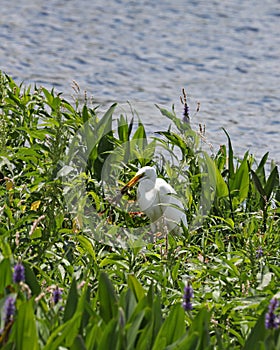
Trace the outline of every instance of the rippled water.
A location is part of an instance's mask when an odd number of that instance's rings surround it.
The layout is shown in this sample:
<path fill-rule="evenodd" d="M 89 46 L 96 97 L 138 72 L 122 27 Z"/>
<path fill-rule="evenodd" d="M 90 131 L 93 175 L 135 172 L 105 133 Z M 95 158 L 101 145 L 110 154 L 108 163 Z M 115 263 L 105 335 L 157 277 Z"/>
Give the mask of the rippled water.
<path fill-rule="evenodd" d="M 59 0 L 33 1 L 2 0 L 0 24 L 0 69 L 15 78 L 17 82 L 34 83 L 48 87 L 52 86 L 68 95 L 72 93 L 71 82 L 75 79 L 81 87 L 101 103 L 107 104 L 111 101 L 125 103 L 128 99 L 137 110 L 150 132 L 166 128 L 167 122 L 160 115 L 154 103 L 170 108 L 174 102 L 176 109 L 181 114 L 180 96 L 182 86 L 188 91 L 191 110 L 195 110 L 197 100 L 201 103 L 200 112 L 192 120 L 194 127 L 200 123 L 206 124 L 207 137 L 217 150 L 220 143 L 226 142 L 226 138 L 220 127 L 225 127 L 231 136 L 235 151 L 240 154 L 248 149 L 259 157 L 268 151 L 275 160 L 280 161 L 280 70 L 279 66 L 280 48 L 279 22 L 280 16 L 280 0 L 185 1 L 175 0 L 152 1 L 96 0 L 63 1 Z"/>

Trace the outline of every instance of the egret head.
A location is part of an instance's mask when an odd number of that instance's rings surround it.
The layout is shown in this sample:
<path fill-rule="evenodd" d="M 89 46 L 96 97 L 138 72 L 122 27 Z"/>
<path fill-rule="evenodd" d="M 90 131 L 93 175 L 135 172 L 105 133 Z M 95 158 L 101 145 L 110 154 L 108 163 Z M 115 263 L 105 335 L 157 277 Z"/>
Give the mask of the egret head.
<path fill-rule="evenodd" d="M 150 166 L 146 166 L 139 169 L 140 170 L 136 173 L 135 177 L 138 176 L 140 176 L 139 181 L 142 179 L 146 179 L 144 178 L 151 180 L 155 180 L 156 178 L 157 177 L 155 168 L 154 168 Z"/>
<path fill-rule="evenodd" d="M 149 179 L 151 181 L 155 181 L 157 176 L 156 174 L 156 170 L 152 167 L 148 166 L 145 166 L 138 170 L 138 171 L 135 175 L 121 190 L 121 192 L 122 194 L 126 192 L 128 188 L 129 188 L 133 187 L 136 183 L 141 181 L 145 179 Z"/>

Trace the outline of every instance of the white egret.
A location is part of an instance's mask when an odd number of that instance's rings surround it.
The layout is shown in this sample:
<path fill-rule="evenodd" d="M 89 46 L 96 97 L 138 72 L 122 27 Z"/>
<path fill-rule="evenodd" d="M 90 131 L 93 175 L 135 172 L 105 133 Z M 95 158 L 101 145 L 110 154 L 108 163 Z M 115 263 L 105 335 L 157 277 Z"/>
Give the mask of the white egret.
<path fill-rule="evenodd" d="M 157 177 L 156 171 L 153 167 L 145 166 L 139 170 L 133 178 L 121 189 L 121 194 L 125 193 L 127 189 L 133 187 L 138 181 L 139 183 L 137 191 L 137 199 L 140 209 L 147 215 L 151 222 L 151 229 L 154 233 L 158 231 L 164 233 L 166 228 L 170 232 L 178 228 L 182 222 L 187 227 L 187 221 L 182 202 L 173 195 L 177 193 L 165 180 Z"/>

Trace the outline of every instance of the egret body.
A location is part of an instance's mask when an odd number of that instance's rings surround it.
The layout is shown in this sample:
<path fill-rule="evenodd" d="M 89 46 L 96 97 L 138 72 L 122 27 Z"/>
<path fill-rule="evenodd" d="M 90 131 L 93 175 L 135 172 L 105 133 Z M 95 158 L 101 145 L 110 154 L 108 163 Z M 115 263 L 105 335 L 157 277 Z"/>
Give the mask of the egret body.
<path fill-rule="evenodd" d="M 182 222 L 187 227 L 187 221 L 182 202 L 173 195 L 177 193 L 165 180 L 157 177 L 156 171 L 153 167 L 145 166 L 139 170 L 133 178 L 122 188 L 121 192 L 124 193 L 129 188 L 133 186 L 137 183 L 139 183 L 137 191 L 137 199 L 140 209 L 147 215 L 151 222 L 151 228 L 153 232 L 159 231 L 164 232 L 165 227 L 170 232 L 178 228 Z"/>

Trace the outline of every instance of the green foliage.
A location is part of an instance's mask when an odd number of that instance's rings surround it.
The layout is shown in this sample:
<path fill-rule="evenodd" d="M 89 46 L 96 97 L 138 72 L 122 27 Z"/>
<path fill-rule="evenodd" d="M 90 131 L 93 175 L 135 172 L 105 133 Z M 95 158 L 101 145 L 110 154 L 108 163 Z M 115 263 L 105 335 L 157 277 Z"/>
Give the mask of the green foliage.
<path fill-rule="evenodd" d="M 265 328 L 265 317 L 269 301 L 274 296 L 279 298 L 280 260 L 279 209 L 280 195 L 278 166 L 273 162 L 269 165 L 267 152 L 259 163 L 247 151 L 242 158 L 236 156 L 229 136 L 225 130 L 227 145 L 222 145 L 217 153 L 209 155 L 202 145 L 208 145 L 205 135 L 196 132 L 171 111 L 158 107 L 170 125 L 149 138 L 142 123 L 124 115 L 116 116 L 116 104 L 112 105 L 104 115 L 100 115 L 98 108 L 77 100 L 74 106 L 52 90 L 19 86 L 9 77 L 0 72 L 0 298 L 1 320 L 0 346 L 4 349 L 146 349 L 280 349 L 280 329 L 270 330 Z M 134 175 L 138 168 L 145 165 L 155 165 L 160 177 L 167 179 L 184 203 L 189 227 L 182 227 L 182 235 L 169 235 L 152 242 L 144 239 L 149 233 L 147 218 L 137 212 L 138 208 L 134 202 L 135 190 L 125 193 L 122 200 L 118 190 Z M 185 312 L 182 306 L 184 287 L 188 281 L 194 289 L 193 310 Z M 25 280 L 16 284 L 13 279 L 13 268 L 19 260 L 25 268 Z M 7 320 L 5 302 L 9 296 L 15 299 L 15 313 Z M 141 231 L 141 236 L 132 239 L 133 230 Z M 60 293 L 56 300 L 54 292 Z"/>

